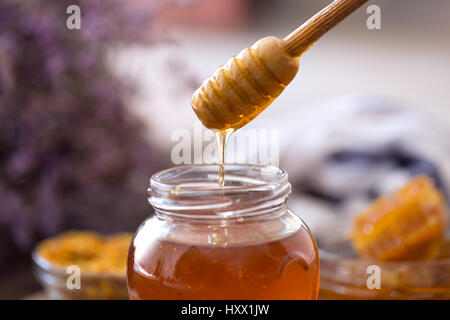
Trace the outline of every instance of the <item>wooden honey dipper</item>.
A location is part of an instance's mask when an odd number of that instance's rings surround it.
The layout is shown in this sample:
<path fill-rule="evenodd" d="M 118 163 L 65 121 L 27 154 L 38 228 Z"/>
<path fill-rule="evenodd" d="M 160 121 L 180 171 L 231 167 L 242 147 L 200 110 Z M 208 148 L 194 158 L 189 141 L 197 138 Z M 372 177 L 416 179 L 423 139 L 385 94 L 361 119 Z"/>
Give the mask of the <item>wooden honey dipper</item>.
<path fill-rule="evenodd" d="M 191 100 L 194 111 L 205 127 L 219 131 L 238 129 L 248 123 L 264 110 L 274 99 L 278 97 L 295 76 L 299 68 L 299 56 L 311 47 L 321 36 L 334 27 L 362 5 L 369 0 L 335 0 L 282 40 L 272 36 L 263 38 L 250 47 L 245 49 L 231 59 L 203 82 L 202 86 L 195 91 Z"/>

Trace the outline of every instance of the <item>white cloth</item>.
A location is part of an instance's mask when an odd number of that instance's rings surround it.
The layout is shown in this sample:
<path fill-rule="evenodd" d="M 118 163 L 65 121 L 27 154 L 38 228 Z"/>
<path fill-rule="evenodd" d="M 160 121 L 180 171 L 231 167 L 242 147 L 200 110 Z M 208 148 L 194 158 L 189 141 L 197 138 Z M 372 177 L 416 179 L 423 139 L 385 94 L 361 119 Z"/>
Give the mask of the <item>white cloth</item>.
<path fill-rule="evenodd" d="M 369 200 L 363 191 L 374 188 L 381 194 L 390 193 L 402 186 L 411 176 L 409 172 L 403 168 L 394 166 L 388 162 L 373 163 L 361 161 L 337 163 L 328 161 L 331 154 L 345 150 L 349 150 L 374 153 L 381 153 L 391 150 L 398 150 L 427 161 L 436 168 L 445 187 L 450 185 L 450 128 L 443 123 L 424 118 L 410 109 L 393 102 L 376 98 L 357 96 L 349 96 L 322 102 L 312 106 L 303 106 L 274 118 L 259 122 L 258 127 L 280 128 L 280 166 L 288 170 L 290 182 L 295 186 L 306 184 L 312 185 L 317 189 L 340 197 L 345 196 L 344 201 L 338 205 L 323 203 L 316 199 L 303 195 L 293 195 L 290 204 L 294 211 L 304 218 L 314 232 L 329 231 L 324 225 L 332 226 L 342 232 L 336 232 L 336 236 L 344 236 L 348 229 L 348 219 L 368 204 Z"/>

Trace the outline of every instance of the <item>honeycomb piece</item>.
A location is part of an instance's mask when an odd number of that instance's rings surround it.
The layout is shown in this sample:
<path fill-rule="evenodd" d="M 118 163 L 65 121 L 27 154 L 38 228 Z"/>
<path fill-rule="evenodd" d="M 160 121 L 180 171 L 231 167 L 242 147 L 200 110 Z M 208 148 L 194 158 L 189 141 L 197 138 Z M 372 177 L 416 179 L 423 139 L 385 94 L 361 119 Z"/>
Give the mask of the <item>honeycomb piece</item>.
<path fill-rule="evenodd" d="M 444 241 L 444 243 L 438 257 L 438 259 L 444 259 L 442 260 L 450 259 L 450 237 L 447 237 Z"/>
<path fill-rule="evenodd" d="M 391 196 L 378 199 L 365 211 L 358 215 L 353 222 L 352 237 L 354 249 L 361 255 L 383 261 L 414 260 L 424 260 L 436 258 L 440 253 L 443 242 L 443 237 L 447 221 L 447 214 L 443 196 L 434 186 L 430 178 L 423 176 L 418 176 L 410 181 L 407 185 Z"/>

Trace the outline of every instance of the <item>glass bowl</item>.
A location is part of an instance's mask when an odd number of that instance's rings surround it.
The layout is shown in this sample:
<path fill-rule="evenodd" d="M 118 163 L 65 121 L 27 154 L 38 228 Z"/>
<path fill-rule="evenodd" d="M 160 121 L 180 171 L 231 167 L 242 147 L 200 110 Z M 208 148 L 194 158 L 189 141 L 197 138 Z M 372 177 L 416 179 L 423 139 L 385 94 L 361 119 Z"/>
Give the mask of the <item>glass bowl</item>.
<path fill-rule="evenodd" d="M 33 263 L 33 272 L 38 280 L 44 288 L 48 299 L 67 300 L 123 300 L 128 299 L 128 294 L 126 280 L 126 273 L 89 272 L 81 270 L 80 277 L 80 289 L 70 289 L 67 283 L 71 274 L 67 272 L 67 268 L 53 264 L 38 254 L 39 245 L 34 251 L 32 255 Z"/>
<path fill-rule="evenodd" d="M 374 299 L 397 300 L 420 299 L 432 299 L 437 300 L 450 299 L 450 259 L 428 261 L 394 262 L 381 262 L 358 258 L 353 251 L 349 242 L 345 241 L 328 246 L 319 248 L 321 280 L 320 278 L 320 298 L 325 299 Z M 380 288 L 368 289 L 373 286 L 373 273 L 377 266 L 380 274 Z"/>

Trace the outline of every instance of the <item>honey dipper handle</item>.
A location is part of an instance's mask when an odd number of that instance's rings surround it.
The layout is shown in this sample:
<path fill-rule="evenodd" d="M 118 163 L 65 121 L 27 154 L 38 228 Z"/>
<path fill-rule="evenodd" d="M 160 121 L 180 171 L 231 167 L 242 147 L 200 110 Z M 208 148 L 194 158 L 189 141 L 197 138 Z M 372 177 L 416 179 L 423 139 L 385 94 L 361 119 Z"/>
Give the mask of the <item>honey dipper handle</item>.
<path fill-rule="evenodd" d="M 300 55 L 316 42 L 321 36 L 334 27 L 369 0 L 336 0 L 319 12 L 306 22 L 286 37 L 283 40 L 283 48 L 291 56 L 296 57 Z"/>

